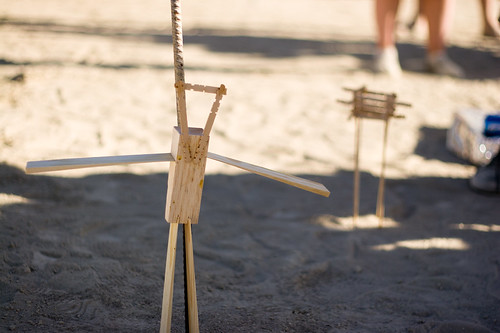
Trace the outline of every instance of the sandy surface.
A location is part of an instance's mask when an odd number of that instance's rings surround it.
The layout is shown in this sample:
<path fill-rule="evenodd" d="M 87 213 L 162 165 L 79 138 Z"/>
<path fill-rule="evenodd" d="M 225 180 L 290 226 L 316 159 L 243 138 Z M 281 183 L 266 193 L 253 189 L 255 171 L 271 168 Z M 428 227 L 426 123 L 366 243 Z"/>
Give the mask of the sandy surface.
<path fill-rule="evenodd" d="M 398 31 L 404 76 L 398 80 L 373 74 L 370 65 L 374 36 L 371 0 L 303 0 L 203 1 L 183 0 L 186 82 L 228 87 L 212 132 L 210 151 L 324 183 L 333 194 L 327 199 L 209 160 L 199 224 L 193 227 L 200 327 L 202 332 L 500 332 L 500 198 L 472 193 L 466 184 L 476 167 L 454 156 L 445 148 L 445 137 L 455 112 L 463 107 L 500 111 L 500 42 L 483 38 L 477 1 L 459 1 L 450 41 L 449 55 L 464 67 L 468 78 L 456 79 L 431 75 L 422 71 L 426 30 Z M 164 163 L 76 170 L 33 176 L 24 175 L 24 166 L 27 160 L 165 152 L 170 149 L 171 129 L 176 122 L 169 3 L 157 1 L 78 0 L 0 0 L 0 54 L 0 330 L 27 332 L 153 332 L 159 330 L 168 225 L 163 219 L 168 165 Z M 397 94 L 400 101 L 411 103 L 414 107 L 399 109 L 407 117 L 390 123 L 384 225 L 381 230 L 374 215 L 381 157 L 383 125 L 375 121 L 364 121 L 361 157 L 361 202 L 358 228 L 352 229 L 354 123 L 348 118 L 349 108 L 336 101 L 352 97 L 342 87 L 358 88 L 364 85 L 373 90 Z M 188 92 L 189 121 L 192 126 L 203 126 L 214 96 Z M 173 332 L 184 332 L 182 269 L 179 250 L 175 289 Z M 412 16 L 413 1 L 405 1 L 400 14 L 402 22 Z M 23 80 L 12 79 L 22 73 Z"/>

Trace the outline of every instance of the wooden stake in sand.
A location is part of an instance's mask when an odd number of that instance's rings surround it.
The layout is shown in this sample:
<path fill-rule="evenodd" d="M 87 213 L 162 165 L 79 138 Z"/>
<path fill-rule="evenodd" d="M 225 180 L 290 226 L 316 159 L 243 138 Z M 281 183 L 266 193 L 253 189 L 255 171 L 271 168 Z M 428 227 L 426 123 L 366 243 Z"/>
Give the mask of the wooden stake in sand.
<path fill-rule="evenodd" d="M 309 191 L 327 197 L 331 194 L 322 184 L 294 176 L 288 175 L 212 153 L 208 152 L 209 137 L 222 97 L 227 93 L 224 85 L 216 87 L 185 83 L 184 78 L 184 67 L 180 0 L 171 0 L 176 96 L 178 123 L 173 130 L 171 153 L 97 157 L 27 162 L 26 173 L 34 173 L 123 164 L 155 162 L 170 162 L 165 213 L 165 218 L 170 224 L 166 261 L 160 332 L 170 332 L 171 326 L 174 278 L 178 225 L 183 223 L 184 231 L 185 277 L 187 289 L 187 323 L 189 332 L 199 332 L 192 234 L 191 226 L 198 223 L 205 172 L 205 167 L 207 158 L 240 168 L 247 171 Z M 189 128 L 188 123 L 186 105 L 186 91 L 194 91 L 215 94 L 215 99 L 204 128 Z"/>
<path fill-rule="evenodd" d="M 404 118 L 405 115 L 395 114 L 396 105 L 410 107 L 411 105 L 407 103 L 396 102 L 396 95 L 369 91 L 364 87 L 356 90 L 347 88 L 345 90 L 353 93 L 353 101 L 338 101 L 342 103 L 352 105 L 351 116 L 355 118 L 355 140 L 354 173 L 353 218 L 353 226 L 356 227 L 359 213 L 359 187 L 360 183 L 359 176 L 359 156 L 360 144 L 361 122 L 362 118 L 381 120 L 385 121 L 383 141 L 382 164 L 378 190 L 377 201 L 376 215 L 379 219 L 379 227 L 382 227 L 384 215 L 384 201 L 385 179 L 386 155 L 386 151 L 388 136 L 388 126 L 390 118 Z"/>

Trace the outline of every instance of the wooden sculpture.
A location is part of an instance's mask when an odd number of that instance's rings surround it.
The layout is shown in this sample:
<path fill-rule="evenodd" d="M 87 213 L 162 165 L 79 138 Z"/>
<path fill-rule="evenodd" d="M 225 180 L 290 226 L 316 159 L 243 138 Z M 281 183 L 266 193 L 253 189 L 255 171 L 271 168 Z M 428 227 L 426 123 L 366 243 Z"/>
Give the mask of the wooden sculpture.
<path fill-rule="evenodd" d="M 28 162 L 26 166 L 26 173 L 32 173 L 124 164 L 156 162 L 170 162 L 166 200 L 165 217 L 170 224 L 165 272 L 161 322 L 160 332 L 170 332 L 171 326 L 176 248 L 179 223 L 184 226 L 185 273 L 187 296 L 187 324 L 190 332 L 199 332 L 191 224 L 198 223 L 205 172 L 205 167 L 207 158 L 237 167 L 253 173 L 279 181 L 323 196 L 328 197 L 330 192 L 321 184 L 294 176 L 288 175 L 212 153 L 208 152 L 209 136 L 222 98 L 227 92 L 224 85 L 216 87 L 185 83 L 184 78 L 184 72 L 183 49 L 180 0 L 171 0 L 172 28 L 175 74 L 175 83 L 178 126 L 173 129 L 171 153 L 133 155 L 80 158 Z M 185 90 L 190 90 L 214 94 L 215 99 L 204 128 L 192 128 L 188 127 Z"/>
<path fill-rule="evenodd" d="M 359 213 L 359 159 L 361 120 L 363 118 L 381 120 L 385 122 L 383 139 L 382 162 L 381 172 L 379 180 L 376 211 L 376 215 L 379 219 L 379 227 L 382 227 L 384 216 L 384 201 L 385 179 L 386 155 L 386 151 L 388 135 L 388 129 L 389 119 L 394 118 L 404 118 L 404 115 L 396 114 L 396 105 L 411 107 L 409 103 L 396 102 L 396 95 L 369 91 L 364 87 L 356 90 L 347 88 L 345 90 L 353 93 L 353 101 L 338 101 L 353 106 L 350 116 L 355 118 L 355 152 L 353 210 L 353 226 L 356 227 Z"/>

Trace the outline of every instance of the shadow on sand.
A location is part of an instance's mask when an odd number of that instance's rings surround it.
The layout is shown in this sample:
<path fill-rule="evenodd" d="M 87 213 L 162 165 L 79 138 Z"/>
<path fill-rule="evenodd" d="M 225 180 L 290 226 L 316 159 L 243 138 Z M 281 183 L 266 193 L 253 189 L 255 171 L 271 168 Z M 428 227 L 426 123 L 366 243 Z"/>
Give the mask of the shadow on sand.
<path fill-rule="evenodd" d="M 341 171 L 329 176 L 300 175 L 324 183 L 332 192 L 331 198 L 324 198 L 253 175 L 206 175 L 200 221 L 193 229 L 201 327 L 209 331 L 251 332 L 264 330 L 297 332 L 324 331 L 340 326 L 355 331 L 376 326 L 384 331 L 424 323 L 456 321 L 482 314 L 476 323 L 495 329 L 499 321 L 500 285 L 494 278 L 495 264 L 492 255 L 500 250 L 499 232 L 485 232 L 457 226 L 488 226 L 494 223 L 486 212 L 499 211 L 497 198 L 481 197 L 467 190 L 466 180 L 434 177 L 387 180 L 386 216 L 397 224 L 386 228 L 338 229 L 327 228 L 318 221 L 327 218 L 332 225 L 352 215 L 352 171 Z M 168 229 L 163 217 L 167 174 L 103 174 L 71 179 L 51 176 L 28 176 L 21 170 L 3 163 L 0 167 L 0 243 L 3 259 L 0 265 L 0 308 L 3 316 L 2 329 L 76 331 L 157 331 L 159 326 L 165 254 Z M 378 180 L 375 176 L 362 173 L 361 216 L 373 214 Z M 182 331 L 183 322 L 182 270 L 178 261 L 174 307 L 174 332 Z M 462 248 L 432 247 L 445 239 L 464 244 Z M 405 244 L 417 241 L 425 248 L 407 248 Z M 393 250 L 378 250 L 393 244 Z M 493 284 L 488 289 L 482 286 L 488 281 Z"/>
<path fill-rule="evenodd" d="M 196 29 L 184 32 L 184 45 L 200 45 L 213 53 L 235 53 L 250 54 L 268 58 L 286 58 L 304 56 L 335 56 L 348 55 L 360 59 L 360 70 L 370 70 L 374 44 L 373 41 L 359 41 L 337 40 L 332 36 L 331 40 L 322 41 L 316 40 L 258 36 L 227 30 Z M 31 22 L 4 20 L 2 25 L 10 25 L 33 32 L 44 32 L 61 34 L 92 35 L 101 37 L 150 43 L 171 44 L 171 35 L 166 34 L 162 31 L 146 30 L 132 30 L 104 27 L 92 27 L 73 25 L 66 25 L 50 22 Z M 500 60 L 494 50 L 471 49 L 453 46 L 448 49 L 449 56 L 464 68 L 467 79 L 494 79 L 500 77 Z M 426 55 L 423 45 L 399 42 L 398 46 L 402 68 L 407 71 L 425 73 L 425 69 L 421 60 Z M 117 64 L 101 64 L 79 63 L 83 65 L 106 68 L 125 69 L 143 67 L 148 67 L 156 69 L 171 69 L 171 67 L 160 64 L 146 65 L 137 63 Z M 33 62 L 20 62 L 13 59 L 0 59 L 0 64 L 9 65 L 64 65 L 61 63 L 51 61 Z"/>

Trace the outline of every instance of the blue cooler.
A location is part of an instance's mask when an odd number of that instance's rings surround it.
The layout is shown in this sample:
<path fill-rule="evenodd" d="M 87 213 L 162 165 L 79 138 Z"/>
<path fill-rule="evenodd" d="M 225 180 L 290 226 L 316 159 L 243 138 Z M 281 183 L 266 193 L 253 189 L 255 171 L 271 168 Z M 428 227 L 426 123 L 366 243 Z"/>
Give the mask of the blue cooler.
<path fill-rule="evenodd" d="M 451 126 L 447 133 L 447 139 L 446 144 L 447 148 L 458 156 L 470 162 L 475 165 L 480 166 L 488 164 L 494 156 L 498 153 L 500 146 L 500 111 L 488 112 L 483 110 L 473 109 L 463 109 L 456 112 Z"/>

